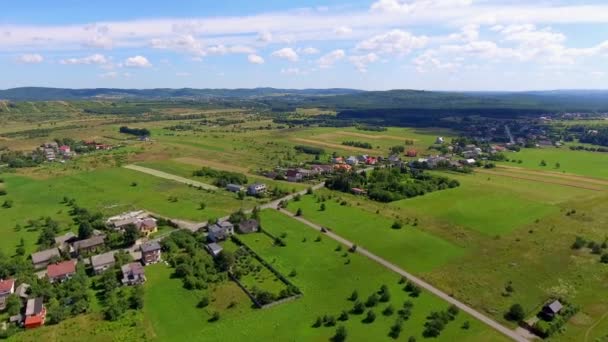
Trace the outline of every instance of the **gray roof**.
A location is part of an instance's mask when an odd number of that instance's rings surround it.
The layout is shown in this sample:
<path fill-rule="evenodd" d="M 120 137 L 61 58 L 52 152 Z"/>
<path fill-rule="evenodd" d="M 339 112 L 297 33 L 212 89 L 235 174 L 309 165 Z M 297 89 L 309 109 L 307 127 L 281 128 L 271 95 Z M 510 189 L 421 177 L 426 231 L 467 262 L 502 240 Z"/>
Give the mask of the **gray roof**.
<path fill-rule="evenodd" d="M 218 225 L 219 226 L 223 228 L 233 228 L 234 226 L 231 222 L 226 220 L 226 221 L 219 222 Z"/>
<path fill-rule="evenodd" d="M 54 240 L 55 240 L 55 244 L 59 245 L 64 243 L 72 239 L 76 238 L 76 236 L 73 232 L 69 232 L 61 236 L 56 237 Z"/>
<path fill-rule="evenodd" d="M 50 249 L 34 253 L 31 255 L 32 261 L 35 264 L 46 262 L 53 258 L 54 257 L 60 257 L 60 254 L 57 248 L 52 248 Z"/>
<path fill-rule="evenodd" d="M 223 232 L 224 229 L 217 224 L 214 224 L 208 227 L 208 231 L 211 233 L 218 233 Z"/>
<path fill-rule="evenodd" d="M 149 241 L 151 242 L 147 242 L 141 245 L 141 251 L 145 253 L 148 252 L 157 251 L 155 250 L 160 250 L 161 248 L 160 244 L 156 241 Z"/>
<path fill-rule="evenodd" d="M 110 252 L 109 252 L 97 255 L 91 257 L 91 263 L 94 268 L 114 263 L 115 261 L 114 254 L 116 253 L 112 251 Z"/>
<path fill-rule="evenodd" d="M 141 263 L 135 262 L 134 263 L 130 263 L 126 264 L 121 267 L 122 272 L 125 276 L 130 274 L 133 275 L 143 275 L 145 272 L 143 267 Z"/>
<path fill-rule="evenodd" d="M 563 307 L 563 305 L 557 300 L 553 301 L 555 302 L 550 303 L 547 307 L 554 313 L 558 313 Z"/>
<path fill-rule="evenodd" d="M 93 247 L 104 244 L 105 237 L 104 235 L 100 235 L 98 236 L 94 236 L 88 239 L 78 241 L 74 242 L 73 247 L 77 250 L 79 250 L 83 248 L 88 248 Z"/>
<path fill-rule="evenodd" d="M 36 315 L 40 313 L 42 311 L 43 307 L 43 301 L 42 297 L 38 297 L 38 298 L 29 299 L 27 302 L 26 307 L 26 316 Z"/>
<path fill-rule="evenodd" d="M 216 254 L 222 251 L 223 250 L 222 246 L 216 243 L 209 243 L 208 245 L 207 243 L 207 248 L 214 254 Z"/>

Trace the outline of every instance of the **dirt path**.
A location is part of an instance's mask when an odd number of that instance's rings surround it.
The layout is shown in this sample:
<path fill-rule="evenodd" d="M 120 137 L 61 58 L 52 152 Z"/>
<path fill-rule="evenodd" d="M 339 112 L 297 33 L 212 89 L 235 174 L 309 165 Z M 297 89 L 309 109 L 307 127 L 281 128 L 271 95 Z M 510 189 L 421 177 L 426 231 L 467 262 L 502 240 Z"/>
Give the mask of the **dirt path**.
<path fill-rule="evenodd" d="M 586 330 L 584 338 L 584 342 L 587 342 L 589 337 L 590 332 L 598 325 L 607 317 L 608 317 L 608 311 L 602 315 L 598 321 L 597 321 L 590 327 Z"/>
<path fill-rule="evenodd" d="M 346 150 L 355 152 L 359 152 L 364 154 L 368 154 L 374 150 L 368 149 L 358 148 L 353 146 L 349 146 L 338 144 L 324 142 L 315 140 L 299 138 L 293 138 L 292 140 L 294 141 L 301 142 L 313 145 L 316 145 L 320 146 L 333 148 L 342 150 Z"/>
<path fill-rule="evenodd" d="M 476 172 L 484 174 L 507 177 L 516 179 L 532 181 L 548 184 L 551 184 L 565 186 L 594 191 L 602 192 L 607 190 L 607 189 L 595 186 L 588 184 L 583 184 L 572 181 L 553 179 L 553 180 L 548 177 L 541 179 L 537 177 L 542 175 L 535 176 L 527 175 L 516 175 L 504 172 L 496 171 L 492 171 L 478 168 L 474 171 Z"/>
<path fill-rule="evenodd" d="M 402 276 L 447 302 L 456 306 L 460 309 L 499 332 L 515 341 L 530 341 L 520 335 L 513 330 L 504 326 L 478 311 L 452 297 L 430 284 L 397 266 L 361 247 L 357 247 L 356 252 L 376 262 L 386 268 Z M 322 231 L 322 227 L 301 217 L 297 217 L 293 213 L 283 210 L 279 210 L 284 214 L 291 217 L 312 228 L 318 231 Z M 336 241 L 348 247 L 354 246 L 354 243 L 330 231 L 323 233 Z"/>
<path fill-rule="evenodd" d="M 217 190 L 218 188 L 214 186 L 185 178 L 167 173 L 153 169 L 131 164 L 123 167 L 125 168 L 144 173 L 161 178 L 171 180 L 193 186 L 198 187 L 209 190 Z"/>

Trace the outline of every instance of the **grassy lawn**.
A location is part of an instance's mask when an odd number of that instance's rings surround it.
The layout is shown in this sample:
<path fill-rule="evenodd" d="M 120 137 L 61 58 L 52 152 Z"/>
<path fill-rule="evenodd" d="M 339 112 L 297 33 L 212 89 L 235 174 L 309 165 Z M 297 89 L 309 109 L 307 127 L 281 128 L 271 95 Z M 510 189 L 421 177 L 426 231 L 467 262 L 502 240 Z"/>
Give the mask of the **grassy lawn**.
<path fill-rule="evenodd" d="M 371 213 L 353 206 L 343 206 L 338 203 L 338 193 L 334 193 L 334 198 L 325 202 L 326 210 L 322 211 L 315 195 L 306 195 L 299 201 L 290 201 L 288 209 L 294 212 L 300 207 L 303 212 L 303 217 L 333 230 L 337 233 L 415 273 L 427 272 L 463 255 L 465 251 L 461 248 L 433 235 L 411 226 L 405 226 L 401 229 L 391 229 L 393 221 L 384 216 Z"/>

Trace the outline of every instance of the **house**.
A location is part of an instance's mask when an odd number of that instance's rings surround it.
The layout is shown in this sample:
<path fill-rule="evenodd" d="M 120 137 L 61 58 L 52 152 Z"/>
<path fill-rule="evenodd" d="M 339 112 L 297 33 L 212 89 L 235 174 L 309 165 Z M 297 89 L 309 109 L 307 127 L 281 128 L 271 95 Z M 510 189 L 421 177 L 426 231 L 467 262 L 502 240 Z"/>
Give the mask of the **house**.
<path fill-rule="evenodd" d="M 139 211 L 128 212 L 115 216 L 111 217 L 107 219 L 106 224 L 108 227 L 120 230 L 124 229 L 128 224 L 134 224 L 140 220 L 147 218 L 149 215 L 140 209 Z"/>
<path fill-rule="evenodd" d="M 146 217 L 148 218 L 139 219 L 139 220 L 135 222 L 135 226 L 137 227 L 141 234 L 147 236 L 157 231 L 157 221 L 156 219 L 151 217 Z"/>
<path fill-rule="evenodd" d="M 361 195 L 366 194 L 366 190 L 358 188 L 352 188 L 351 190 L 353 194 L 357 195 Z"/>
<path fill-rule="evenodd" d="M 24 325 L 25 329 L 31 329 L 39 327 L 44 325 L 46 317 L 46 309 L 43 303 L 43 297 L 39 297 L 37 298 L 29 299 L 26 304 L 25 317 Z"/>
<path fill-rule="evenodd" d="M 145 266 L 154 263 L 160 262 L 161 258 L 161 247 L 159 243 L 155 241 L 150 241 L 142 244 L 140 248 L 142 253 L 142 260 Z"/>
<path fill-rule="evenodd" d="M 222 251 L 223 249 L 219 244 L 215 243 L 210 243 L 206 245 L 206 247 L 207 251 L 214 257 L 218 256 Z"/>
<path fill-rule="evenodd" d="M 15 289 L 15 280 L 13 279 L 7 279 L 5 280 L 0 280 L 0 311 L 4 310 L 6 307 L 6 301 L 9 296 L 14 293 Z"/>
<path fill-rule="evenodd" d="M 139 263 L 135 262 L 133 263 L 129 263 L 122 266 L 121 269 L 123 275 L 122 282 L 123 285 L 127 285 L 129 286 L 142 284 L 146 281 L 145 272 L 143 266 Z"/>
<path fill-rule="evenodd" d="M 63 145 L 58 148 L 60 154 L 65 155 L 69 155 L 71 152 L 71 148 L 69 147 L 71 146 Z"/>
<path fill-rule="evenodd" d="M 437 137 L 435 143 L 436 144 L 443 144 L 445 141 L 446 140 L 442 137 Z"/>
<path fill-rule="evenodd" d="M 76 260 L 67 260 L 69 261 L 58 262 L 60 263 L 51 264 L 47 266 L 47 276 L 52 284 L 53 283 L 58 282 L 62 282 L 66 280 L 71 278 L 76 272 Z"/>
<path fill-rule="evenodd" d="M 29 296 L 28 292 L 29 294 L 30 285 L 26 283 L 22 283 L 16 288 L 14 293 L 22 299 L 28 299 Z"/>
<path fill-rule="evenodd" d="M 406 156 L 409 157 L 416 157 L 417 155 L 417 150 L 413 149 L 409 149 L 406 153 Z"/>
<path fill-rule="evenodd" d="M 41 269 L 46 267 L 50 263 L 52 259 L 60 258 L 60 254 L 58 248 L 52 248 L 50 249 L 34 253 L 30 256 L 35 269 Z"/>
<path fill-rule="evenodd" d="M 43 144 L 43 147 L 46 148 L 57 150 L 59 146 L 57 142 L 51 142 Z"/>
<path fill-rule="evenodd" d="M 77 241 L 72 244 L 73 249 L 75 254 L 78 255 L 95 252 L 103 248 L 105 240 L 105 235 L 100 235 L 98 236 L 94 236 L 88 239 Z"/>
<path fill-rule="evenodd" d="M 65 252 L 71 252 L 71 243 L 73 243 L 77 238 L 77 237 L 74 233 L 70 232 L 67 233 L 61 236 L 59 236 L 54 239 L 55 243 L 55 245 L 60 251 Z"/>
<path fill-rule="evenodd" d="M 257 220 L 253 219 L 250 219 L 240 222 L 237 229 L 240 234 L 247 234 L 260 231 L 259 230 L 259 223 Z"/>
<path fill-rule="evenodd" d="M 209 240 L 214 242 L 224 240 L 228 238 L 229 236 L 234 234 L 234 225 L 228 221 L 224 221 L 212 225 L 208 227 L 208 234 L 207 236 Z"/>
<path fill-rule="evenodd" d="M 563 304 L 558 300 L 554 300 L 554 301 L 544 306 L 541 312 L 541 316 L 542 316 L 548 320 L 552 320 L 563 308 Z"/>
<path fill-rule="evenodd" d="M 226 190 L 232 192 L 238 193 L 239 192 L 244 191 L 244 187 L 242 185 L 234 184 L 227 184 L 226 186 Z"/>
<path fill-rule="evenodd" d="M 368 156 L 365 161 L 366 164 L 369 165 L 376 165 L 378 161 L 377 158 L 369 156 Z"/>
<path fill-rule="evenodd" d="M 320 174 L 328 174 L 332 172 L 333 170 L 333 166 L 329 165 L 312 165 L 310 169 Z"/>
<path fill-rule="evenodd" d="M 400 156 L 395 154 L 388 157 L 388 161 L 392 164 L 396 164 L 400 163 L 401 158 L 400 160 Z"/>
<path fill-rule="evenodd" d="M 262 194 L 266 192 L 267 188 L 265 184 L 260 183 L 256 183 L 249 186 L 248 185 L 247 192 L 248 194 L 254 196 Z"/>
<path fill-rule="evenodd" d="M 359 161 L 355 156 L 351 156 L 347 158 L 346 161 L 347 164 L 353 166 L 358 165 Z"/>
<path fill-rule="evenodd" d="M 286 177 L 289 182 L 299 182 L 303 180 L 303 174 L 297 170 L 288 170 L 286 173 Z"/>
<path fill-rule="evenodd" d="M 339 171 L 348 171 L 352 170 L 352 166 L 347 164 L 335 164 L 334 166 L 334 170 Z"/>
<path fill-rule="evenodd" d="M 342 157 L 335 157 L 331 159 L 331 162 L 334 164 L 343 164 L 344 162 L 344 158 Z"/>
<path fill-rule="evenodd" d="M 100 274 L 110 268 L 114 266 L 115 262 L 115 258 L 114 256 L 115 252 L 109 252 L 93 256 L 90 258 L 91 264 L 95 274 Z"/>

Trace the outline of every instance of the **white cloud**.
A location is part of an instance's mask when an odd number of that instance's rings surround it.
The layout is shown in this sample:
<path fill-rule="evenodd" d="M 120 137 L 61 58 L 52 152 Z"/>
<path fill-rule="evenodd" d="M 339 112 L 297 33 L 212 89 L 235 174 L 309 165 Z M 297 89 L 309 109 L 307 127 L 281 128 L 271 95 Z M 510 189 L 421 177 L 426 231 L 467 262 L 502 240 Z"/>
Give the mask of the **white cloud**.
<path fill-rule="evenodd" d="M 340 26 L 334 30 L 334 33 L 340 36 L 345 36 L 349 35 L 353 32 L 352 28 L 351 28 L 347 26 Z"/>
<path fill-rule="evenodd" d="M 345 52 L 341 49 L 337 49 L 324 55 L 317 61 L 320 68 L 328 68 L 330 67 L 338 61 L 342 59 L 346 56 Z"/>
<path fill-rule="evenodd" d="M 96 54 L 85 57 L 79 58 L 72 58 L 59 60 L 61 64 L 69 65 L 84 64 L 96 64 L 101 65 L 106 64 L 110 61 L 103 55 L 99 54 Z"/>
<path fill-rule="evenodd" d="M 359 50 L 368 51 L 373 51 L 386 54 L 406 54 L 415 49 L 423 48 L 427 43 L 429 39 L 425 36 L 415 36 L 408 32 L 396 29 L 383 34 L 374 36 L 357 44 L 356 48 Z"/>
<path fill-rule="evenodd" d="M 267 43 L 271 42 L 273 39 L 273 37 L 271 33 L 269 32 L 260 32 L 257 39 L 260 42 Z"/>
<path fill-rule="evenodd" d="M 404 0 L 378 0 L 371 5 L 371 10 L 381 12 L 394 12 L 402 14 L 409 14 L 418 11 L 432 9 L 441 9 L 459 7 L 464 7 L 472 5 L 473 0 L 416 0 L 412 1 Z"/>
<path fill-rule="evenodd" d="M 185 52 L 193 55 L 199 57 L 205 56 L 208 53 L 204 50 L 202 42 L 191 35 L 181 35 L 176 37 L 164 39 L 153 39 L 150 41 L 150 45 L 152 48 L 159 49 L 171 50 L 181 52 Z"/>
<path fill-rule="evenodd" d="M 135 68 L 144 68 L 151 67 L 152 65 L 148 60 L 146 57 L 138 55 L 138 56 L 131 57 L 126 59 L 124 63 L 125 68 L 126 67 Z"/>
<path fill-rule="evenodd" d="M 378 55 L 374 53 L 369 53 L 365 55 L 353 56 L 349 57 L 349 61 L 356 67 L 358 71 L 363 72 L 367 72 L 367 68 L 368 64 L 378 61 L 379 59 Z"/>
<path fill-rule="evenodd" d="M 415 58 L 413 62 L 418 72 L 426 72 L 432 70 L 447 70 L 452 72 L 459 68 L 461 64 L 449 62 L 442 62 L 436 55 L 436 51 L 429 50 Z"/>
<path fill-rule="evenodd" d="M 298 61 L 299 57 L 297 53 L 291 48 L 283 48 L 274 52 L 273 51 L 272 56 L 288 60 L 292 62 L 294 62 Z"/>
<path fill-rule="evenodd" d="M 308 47 L 303 49 L 300 51 L 304 54 L 309 55 L 319 54 L 321 52 L 317 49 L 312 47 Z"/>
<path fill-rule="evenodd" d="M 226 46 L 222 44 L 209 47 L 206 50 L 208 54 L 224 55 L 229 54 L 251 54 L 256 53 L 254 49 L 247 46 L 240 45 Z"/>
<path fill-rule="evenodd" d="M 264 60 L 261 56 L 255 54 L 251 54 L 249 55 L 248 56 L 248 61 L 253 64 L 264 64 L 265 61 Z"/>
<path fill-rule="evenodd" d="M 28 64 L 37 64 L 43 62 L 44 60 L 43 56 L 39 54 L 23 54 L 18 57 L 17 60 L 19 63 Z"/>

